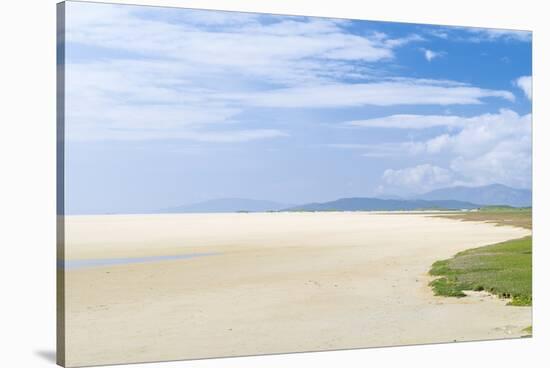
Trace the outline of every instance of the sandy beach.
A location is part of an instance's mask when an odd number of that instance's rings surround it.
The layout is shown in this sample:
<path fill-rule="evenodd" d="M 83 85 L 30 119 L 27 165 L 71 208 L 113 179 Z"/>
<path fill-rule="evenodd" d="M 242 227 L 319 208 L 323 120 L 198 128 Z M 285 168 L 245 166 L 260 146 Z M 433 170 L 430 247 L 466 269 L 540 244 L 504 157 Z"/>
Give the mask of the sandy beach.
<path fill-rule="evenodd" d="M 520 337 L 523 329 L 531 324 L 531 307 L 512 307 L 495 297 L 480 293 L 459 299 L 432 296 L 427 273 L 433 261 L 447 258 L 462 250 L 530 235 L 529 229 L 432 217 L 427 214 L 407 213 L 323 212 L 317 213 L 274 213 L 72 216 L 66 218 L 66 259 L 78 265 L 66 270 L 66 365 L 71 366 L 137 362 L 400 345 Z M 101 264 L 100 259 L 126 259 L 120 263 Z M 93 264 L 79 263 L 84 260 L 95 260 Z"/>

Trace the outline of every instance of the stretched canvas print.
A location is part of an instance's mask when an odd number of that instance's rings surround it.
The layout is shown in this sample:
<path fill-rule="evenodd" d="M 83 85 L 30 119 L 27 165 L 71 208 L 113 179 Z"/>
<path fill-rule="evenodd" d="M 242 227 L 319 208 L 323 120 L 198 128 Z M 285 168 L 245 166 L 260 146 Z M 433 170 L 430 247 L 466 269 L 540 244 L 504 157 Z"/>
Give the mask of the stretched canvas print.
<path fill-rule="evenodd" d="M 58 4 L 58 364 L 80 366 L 513 338 L 531 336 L 531 171 L 531 32 L 524 31 L 143 6 L 72 2 Z"/>

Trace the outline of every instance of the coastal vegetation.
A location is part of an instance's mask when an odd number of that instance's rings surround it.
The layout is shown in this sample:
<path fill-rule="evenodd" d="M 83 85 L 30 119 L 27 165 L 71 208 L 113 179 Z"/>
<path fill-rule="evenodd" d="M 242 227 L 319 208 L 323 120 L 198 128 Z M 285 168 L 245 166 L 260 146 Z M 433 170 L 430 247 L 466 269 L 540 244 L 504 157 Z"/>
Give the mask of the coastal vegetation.
<path fill-rule="evenodd" d="M 464 290 L 485 291 L 510 299 L 508 305 L 521 306 L 527 306 L 532 304 L 532 236 L 527 237 L 467 250 L 457 254 L 452 258 L 435 262 L 430 270 L 430 274 L 437 277 L 430 283 L 436 295 L 459 297 L 465 296 Z M 531 208 L 487 207 L 475 212 L 470 212 L 437 216 L 456 218 L 466 221 L 485 221 L 501 225 L 511 225 L 531 229 L 532 225 Z"/>

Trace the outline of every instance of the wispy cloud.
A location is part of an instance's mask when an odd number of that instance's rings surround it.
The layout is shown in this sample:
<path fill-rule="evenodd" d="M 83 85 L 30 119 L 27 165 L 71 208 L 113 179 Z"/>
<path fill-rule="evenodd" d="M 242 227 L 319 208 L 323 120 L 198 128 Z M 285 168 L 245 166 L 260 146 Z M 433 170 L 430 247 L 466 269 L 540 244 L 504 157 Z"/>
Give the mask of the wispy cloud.
<path fill-rule="evenodd" d="M 325 69 L 325 61 L 344 62 L 331 64 L 334 73 L 340 73 L 339 67 L 348 69 L 347 61 L 374 62 L 393 58 L 395 48 L 417 41 L 418 37 L 409 36 L 398 39 L 379 33 L 361 36 L 350 33 L 345 28 L 346 22 L 338 20 L 300 17 L 279 17 L 267 15 L 193 10 L 170 10 L 171 14 L 177 14 L 177 22 L 165 20 L 166 10 L 158 8 L 152 11 L 153 16 L 146 17 L 134 7 L 110 5 L 88 5 L 78 4 L 78 16 L 68 17 L 67 32 L 67 41 L 80 44 L 127 51 L 138 55 L 153 55 L 157 58 L 176 60 L 186 64 L 186 68 L 199 68 L 210 73 L 233 73 L 237 75 L 260 77 L 275 83 L 294 84 L 314 80 L 325 80 L 330 73 Z M 91 9 L 92 16 L 86 13 Z"/>
<path fill-rule="evenodd" d="M 98 48 L 106 58 L 71 58 L 67 67 L 67 94 L 68 139 L 90 140 L 107 139 L 148 139 L 179 138 L 200 141 L 233 142 L 281 136 L 288 133 L 262 126 L 254 127 L 241 124 L 240 117 L 247 109 L 257 106 L 289 106 L 288 97 L 279 98 L 281 93 L 299 93 L 301 88 L 309 89 L 317 95 L 336 91 L 353 94 L 353 87 L 337 81 L 343 78 L 367 81 L 378 73 L 368 64 L 394 59 L 394 49 L 423 39 L 413 34 L 397 39 L 377 31 L 364 35 L 355 35 L 346 29 L 348 21 L 302 17 L 276 17 L 268 15 L 195 10 L 156 8 L 84 3 L 68 3 L 66 42 L 81 47 Z M 341 99 L 334 104 L 326 104 L 321 107 L 350 106 Z M 213 135 L 213 126 L 224 131 L 222 135 Z M 310 106 L 312 102 L 301 99 L 298 106 Z M 226 138 L 231 133 L 235 138 Z"/>
<path fill-rule="evenodd" d="M 468 39 L 473 42 L 494 41 L 503 41 L 501 40 L 509 41 L 530 42 L 532 37 L 530 31 L 516 30 L 497 29 L 483 28 L 464 28 L 473 35 Z"/>
<path fill-rule="evenodd" d="M 256 129 L 252 130 L 221 131 L 218 130 L 213 132 L 204 131 L 194 132 L 183 132 L 172 136 L 171 139 L 179 139 L 190 140 L 200 142 L 233 143 L 246 142 L 256 140 L 284 137 L 288 136 L 287 133 L 279 130 L 271 129 Z M 152 139 L 148 133 L 145 138 L 148 139 Z M 166 138 L 164 134 L 161 138 Z"/>
<path fill-rule="evenodd" d="M 145 15 L 143 8 L 117 5 L 79 3 L 70 5 L 67 20 L 67 39 L 68 43 L 113 50 L 116 56 L 107 60 L 73 61 L 67 67 L 67 96 L 72 108 L 66 116 L 72 121 L 68 139 L 104 139 L 109 136 L 138 135 L 142 137 L 195 137 L 210 126 L 223 124 L 238 134 L 239 130 L 267 129 L 263 127 L 239 126 L 239 116 L 251 108 L 338 108 L 363 106 L 484 104 L 487 97 L 513 101 L 515 96 L 509 91 L 485 89 L 450 80 L 437 80 L 383 76 L 369 65 L 393 59 L 396 49 L 412 42 L 423 42 L 424 38 L 416 34 L 396 38 L 380 32 L 357 35 L 347 29 L 349 21 L 303 17 L 275 17 L 267 15 L 224 12 L 180 10 L 156 8 Z M 453 124 L 453 117 L 416 118 L 409 115 L 399 115 L 382 120 L 354 121 L 349 125 L 362 126 L 390 126 L 398 124 L 412 128 Z M 442 52 L 423 49 L 428 62 L 441 56 Z"/>
<path fill-rule="evenodd" d="M 362 157 L 371 158 L 398 158 L 404 156 L 402 155 L 416 154 L 424 150 L 424 145 L 419 142 L 395 142 L 391 143 L 367 144 L 345 143 L 340 143 L 326 144 L 327 147 L 338 149 L 359 151 L 359 153 Z"/>
<path fill-rule="evenodd" d="M 457 127 L 461 128 L 472 125 L 478 125 L 482 123 L 488 124 L 500 121 L 504 118 L 510 118 L 514 120 L 518 118 L 517 114 L 513 111 L 504 109 L 497 114 L 487 114 L 471 117 L 467 117 L 452 115 L 411 115 L 403 114 L 393 115 L 377 118 L 362 120 L 356 120 L 342 123 L 351 126 L 367 128 L 380 128 L 403 129 L 424 129 L 436 127 Z"/>
<path fill-rule="evenodd" d="M 471 42 L 475 43 L 488 42 L 498 42 L 502 41 L 509 42 L 531 42 L 533 32 L 520 30 L 496 29 L 488 28 L 466 27 L 438 26 L 434 26 L 425 29 L 424 33 L 432 37 L 461 42 Z"/>
<path fill-rule="evenodd" d="M 266 91 L 243 94 L 224 95 L 228 99 L 234 99 L 253 106 L 297 108 L 298 107 L 315 107 L 319 108 L 359 106 L 369 105 L 380 106 L 405 105 L 442 105 L 483 104 L 483 99 L 491 97 L 501 98 L 510 101 L 514 101 L 514 96 L 510 91 L 481 89 L 482 88 L 451 85 L 443 85 L 439 83 L 430 84 L 424 81 L 420 82 L 411 79 L 405 82 L 381 82 L 348 84 L 344 83 L 334 83 L 311 86 L 274 89 Z M 361 125 L 355 121 L 354 124 Z"/>

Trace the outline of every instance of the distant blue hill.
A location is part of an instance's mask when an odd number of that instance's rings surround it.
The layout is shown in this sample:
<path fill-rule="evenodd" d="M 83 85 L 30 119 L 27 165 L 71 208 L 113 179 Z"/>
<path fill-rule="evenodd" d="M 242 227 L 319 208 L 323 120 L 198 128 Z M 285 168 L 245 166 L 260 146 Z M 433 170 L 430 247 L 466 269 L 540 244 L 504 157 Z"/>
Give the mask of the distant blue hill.
<path fill-rule="evenodd" d="M 528 207 L 532 206 L 532 191 L 525 189 L 519 189 L 513 188 L 500 184 L 493 184 L 491 185 L 475 187 L 458 186 L 439 189 L 431 191 L 415 197 L 415 199 L 430 200 L 451 200 L 464 201 L 484 205 L 506 205 L 516 207 Z"/>
<path fill-rule="evenodd" d="M 150 212 L 153 213 L 209 213 L 244 212 L 256 212 L 277 211 L 293 205 L 264 200 L 258 200 L 238 198 L 223 198 L 221 199 L 215 199 L 192 204 L 172 207 L 171 207 Z"/>
<path fill-rule="evenodd" d="M 286 209 L 289 211 L 386 211 L 409 210 L 421 210 L 442 209 L 455 210 L 480 208 L 479 205 L 469 202 L 453 200 L 427 200 L 413 199 L 409 200 L 405 199 L 390 199 L 368 198 L 358 197 L 356 198 L 344 198 L 333 201 L 318 203 L 311 203 L 293 207 Z"/>
<path fill-rule="evenodd" d="M 343 198 L 332 201 L 316 203 L 308 203 L 300 205 L 292 205 L 272 201 L 237 198 L 226 198 L 209 200 L 192 204 L 172 207 L 149 212 L 150 213 L 201 213 L 254 212 L 281 211 L 381 211 L 445 209 L 450 210 L 473 209 L 485 206 L 498 206 L 529 207 L 532 203 L 532 194 L 530 190 L 513 188 L 498 184 L 486 185 L 488 186 L 474 187 L 458 186 L 434 190 L 412 198 L 403 198 L 392 196 L 377 198 L 358 197 L 352 198 Z"/>

